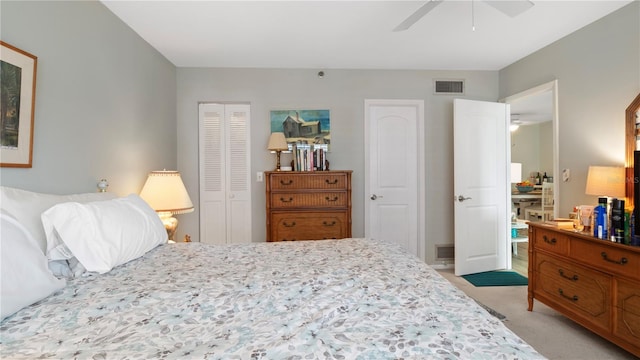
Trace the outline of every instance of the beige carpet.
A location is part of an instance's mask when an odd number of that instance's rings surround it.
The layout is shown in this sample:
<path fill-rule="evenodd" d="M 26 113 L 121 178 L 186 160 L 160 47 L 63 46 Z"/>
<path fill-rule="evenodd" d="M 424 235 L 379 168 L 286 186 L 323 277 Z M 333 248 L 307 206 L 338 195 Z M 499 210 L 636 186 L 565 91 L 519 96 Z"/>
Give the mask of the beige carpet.
<path fill-rule="evenodd" d="M 541 303 L 536 301 L 532 312 L 527 311 L 527 286 L 475 287 L 463 278 L 455 276 L 452 269 L 438 271 L 451 282 L 470 296 L 485 305 L 506 316 L 505 325 L 549 359 L 592 360 L 623 359 L 638 359 L 635 356 L 585 329 Z"/>

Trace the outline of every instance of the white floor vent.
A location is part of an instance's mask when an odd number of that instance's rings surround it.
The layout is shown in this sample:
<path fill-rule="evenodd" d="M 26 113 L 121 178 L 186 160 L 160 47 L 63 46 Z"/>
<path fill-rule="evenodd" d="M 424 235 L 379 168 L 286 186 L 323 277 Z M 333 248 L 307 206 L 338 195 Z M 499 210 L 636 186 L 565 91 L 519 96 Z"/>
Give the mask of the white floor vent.
<path fill-rule="evenodd" d="M 454 259 L 454 245 L 452 244 L 442 244 L 438 245 L 439 244 L 435 245 L 436 249 L 436 261 L 446 260 L 450 260 Z"/>
<path fill-rule="evenodd" d="M 434 94 L 464 94 L 464 80 L 434 80 Z"/>

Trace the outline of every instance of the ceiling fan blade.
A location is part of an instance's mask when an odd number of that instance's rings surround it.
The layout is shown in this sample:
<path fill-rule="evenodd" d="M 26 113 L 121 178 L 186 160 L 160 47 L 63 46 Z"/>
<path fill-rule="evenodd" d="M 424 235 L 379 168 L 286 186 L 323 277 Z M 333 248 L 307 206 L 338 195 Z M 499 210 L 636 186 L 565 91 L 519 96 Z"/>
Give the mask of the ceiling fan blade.
<path fill-rule="evenodd" d="M 486 3 L 505 14 L 511 17 L 515 17 L 519 15 L 534 6 L 534 2 L 527 0 L 520 0 L 498 1 L 493 1 L 485 0 Z"/>
<path fill-rule="evenodd" d="M 441 3 L 444 0 L 431 0 L 417 10 L 411 15 L 396 27 L 392 30 L 395 32 L 402 31 L 406 30 Z"/>

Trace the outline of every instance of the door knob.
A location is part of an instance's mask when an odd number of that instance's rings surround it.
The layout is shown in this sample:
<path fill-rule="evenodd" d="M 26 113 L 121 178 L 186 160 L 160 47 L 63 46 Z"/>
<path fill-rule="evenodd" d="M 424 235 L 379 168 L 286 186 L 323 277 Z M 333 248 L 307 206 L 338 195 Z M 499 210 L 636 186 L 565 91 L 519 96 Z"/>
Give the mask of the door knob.
<path fill-rule="evenodd" d="M 375 194 L 374 194 L 369 198 L 372 200 L 376 200 L 378 198 L 383 198 L 383 196 L 378 196 Z"/>
<path fill-rule="evenodd" d="M 463 195 L 459 195 L 457 199 L 460 202 L 462 202 L 466 200 L 470 200 L 472 198 L 470 197 L 464 197 Z"/>

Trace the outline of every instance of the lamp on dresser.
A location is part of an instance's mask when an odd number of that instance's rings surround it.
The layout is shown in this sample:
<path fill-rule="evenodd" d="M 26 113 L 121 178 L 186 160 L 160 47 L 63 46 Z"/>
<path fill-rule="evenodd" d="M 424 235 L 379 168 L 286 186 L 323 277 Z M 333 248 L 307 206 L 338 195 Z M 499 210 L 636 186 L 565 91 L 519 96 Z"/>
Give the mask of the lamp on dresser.
<path fill-rule="evenodd" d="M 188 213 L 194 211 L 193 205 L 178 171 L 172 171 L 162 170 L 149 173 L 147 180 L 139 196 L 146 201 L 158 214 L 162 221 L 168 233 L 168 239 L 173 241 L 178 224 L 178 220 L 173 215 Z"/>
<path fill-rule="evenodd" d="M 625 171 L 624 167 L 589 166 L 585 193 L 588 195 L 594 195 L 603 197 L 624 198 L 625 196 Z"/>
<path fill-rule="evenodd" d="M 281 171 L 280 160 L 281 152 L 288 150 L 288 147 L 284 133 L 280 132 L 275 132 L 270 135 L 268 146 L 268 150 L 276 152 L 277 160 L 277 165 L 275 171 Z"/>

